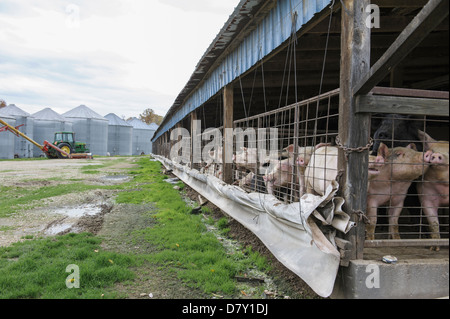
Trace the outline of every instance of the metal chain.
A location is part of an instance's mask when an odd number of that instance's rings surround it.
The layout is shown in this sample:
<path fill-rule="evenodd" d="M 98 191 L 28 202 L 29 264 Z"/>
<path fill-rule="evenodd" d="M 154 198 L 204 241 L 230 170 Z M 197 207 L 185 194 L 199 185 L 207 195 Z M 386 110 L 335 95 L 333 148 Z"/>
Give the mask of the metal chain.
<path fill-rule="evenodd" d="M 335 142 L 336 140 L 336 145 L 340 148 L 347 154 L 354 152 L 362 152 L 371 148 L 373 144 L 373 139 L 369 137 L 369 141 L 367 145 L 365 146 L 358 147 L 354 148 L 346 147 L 343 145 L 342 144 L 339 136 L 336 136 Z"/>
<path fill-rule="evenodd" d="M 360 210 L 356 210 L 356 212 L 354 209 L 353 213 L 359 216 L 359 221 L 363 221 L 365 224 L 369 224 L 370 222 L 369 218 L 367 216 L 364 212 Z"/>

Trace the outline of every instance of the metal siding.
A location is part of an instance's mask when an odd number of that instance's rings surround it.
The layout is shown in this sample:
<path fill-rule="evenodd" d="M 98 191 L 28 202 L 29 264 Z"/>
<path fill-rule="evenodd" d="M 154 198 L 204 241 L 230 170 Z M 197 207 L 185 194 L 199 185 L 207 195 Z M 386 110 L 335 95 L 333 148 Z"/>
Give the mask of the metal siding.
<path fill-rule="evenodd" d="M 252 32 L 248 35 L 236 49 L 225 57 L 222 62 L 203 83 L 184 103 L 168 121 L 162 125 L 161 129 L 153 139 L 154 141 L 194 110 L 206 102 L 226 85 L 232 82 L 240 75 L 246 72 L 252 67 L 262 58 L 266 56 L 290 37 L 292 30 L 292 12 L 297 11 L 297 19 L 295 29 L 296 32 L 317 13 L 324 9 L 331 2 L 323 0 L 279 0 L 277 4 Z"/>
<path fill-rule="evenodd" d="M 15 136 L 12 132 L 8 131 L 3 131 L 1 132 L 0 133 L 0 159 L 13 159 L 14 157 L 14 142 Z M 12 117 L 2 115 L 1 117 L 5 122 L 14 127 L 16 126 L 16 119 Z"/>

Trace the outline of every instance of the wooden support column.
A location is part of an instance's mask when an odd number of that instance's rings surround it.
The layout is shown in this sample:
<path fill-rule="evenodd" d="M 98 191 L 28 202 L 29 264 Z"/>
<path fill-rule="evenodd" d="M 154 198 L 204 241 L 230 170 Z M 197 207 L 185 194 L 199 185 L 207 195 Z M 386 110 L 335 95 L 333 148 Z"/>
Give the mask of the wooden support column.
<path fill-rule="evenodd" d="M 201 162 L 201 140 L 198 135 L 201 133 L 201 128 L 197 121 L 197 112 L 194 110 L 191 114 L 191 124 L 190 126 L 191 130 L 190 134 L 191 140 L 191 154 L 190 152 L 191 160 L 191 168 L 195 166 L 193 165 Z"/>
<path fill-rule="evenodd" d="M 224 107 L 223 130 L 223 152 L 222 154 L 223 168 L 222 174 L 224 182 L 230 184 L 233 182 L 232 169 L 233 138 L 233 104 L 234 106 L 233 97 L 233 84 L 230 84 L 224 87 L 223 102 Z"/>
<path fill-rule="evenodd" d="M 339 108 L 339 135 L 342 146 L 346 148 L 355 148 L 368 145 L 369 135 L 370 116 L 366 113 L 355 113 L 356 104 L 352 89 L 360 80 L 362 76 L 370 70 L 370 29 L 365 25 L 366 17 L 365 8 L 370 4 L 370 0 L 342 0 L 347 10 L 342 10 L 341 31 L 340 91 Z M 365 224 L 358 216 L 357 212 L 366 212 L 368 167 L 368 150 L 361 152 L 344 152 L 343 147 L 339 148 L 338 166 L 342 173 L 341 177 L 338 181 L 340 185 L 340 194 L 345 200 L 344 209 L 357 224 L 347 233 L 346 240 L 350 241 L 352 245 L 350 259 L 362 259 L 365 235 Z"/>

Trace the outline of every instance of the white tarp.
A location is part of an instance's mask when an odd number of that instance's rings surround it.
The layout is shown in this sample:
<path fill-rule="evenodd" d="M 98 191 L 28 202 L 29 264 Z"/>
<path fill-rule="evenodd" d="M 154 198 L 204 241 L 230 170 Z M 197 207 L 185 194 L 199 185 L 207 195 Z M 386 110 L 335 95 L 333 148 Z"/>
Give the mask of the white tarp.
<path fill-rule="evenodd" d="M 332 182 L 326 191 L 324 196 L 317 196 L 310 194 L 305 194 L 299 202 L 288 204 L 282 203 L 272 195 L 257 193 L 247 193 L 239 187 L 227 184 L 212 175 L 203 174 L 196 170 L 173 162 L 161 156 L 152 155 L 167 167 L 172 169 L 174 174 L 204 197 L 255 234 L 266 246 L 277 259 L 306 282 L 319 296 L 326 297 L 331 295 L 339 266 L 340 260 L 340 254 L 334 243 L 335 228 L 345 233 L 355 225 L 350 220 L 350 216 L 341 210 L 344 199 L 335 196 L 338 186 L 337 182 Z"/>

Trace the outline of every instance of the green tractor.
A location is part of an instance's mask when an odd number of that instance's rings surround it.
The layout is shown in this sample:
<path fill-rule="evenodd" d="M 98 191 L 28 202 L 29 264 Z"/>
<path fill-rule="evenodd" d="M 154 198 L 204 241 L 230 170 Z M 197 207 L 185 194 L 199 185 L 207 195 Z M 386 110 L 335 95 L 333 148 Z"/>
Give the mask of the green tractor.
<path fill-rule="evenodd" d="M 89 153 L 89 149 L 86 148 L 86 143 L 78 142 L 75 141 L 75 136 L 74 132 L 56 132 L 54 136 L 54 140 L 53 145 L 55 146 L 64 152 L 68 154 L 82 154 Z M 60 152 L 53 148 L 48 148 L 48 157 L 51 158 L 62 158 L 60 159 L 68 158 L 68 156 Z"/>

